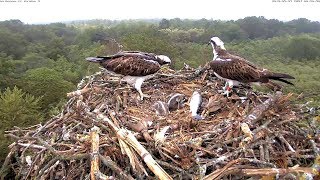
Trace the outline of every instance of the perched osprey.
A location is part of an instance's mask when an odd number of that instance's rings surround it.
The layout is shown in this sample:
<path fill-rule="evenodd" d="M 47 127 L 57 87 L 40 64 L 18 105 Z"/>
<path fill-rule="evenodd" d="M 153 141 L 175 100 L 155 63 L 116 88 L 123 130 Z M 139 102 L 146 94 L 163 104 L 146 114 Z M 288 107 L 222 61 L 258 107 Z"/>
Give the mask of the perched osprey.
<path fill-rule="evenodd" d="M 164 55 L 158 55 L 151 53 L 142 52 L 136 51 L 124 51 L 110 56 L 104 56 L 90 57 L 86 58 L 87 61 L 94 62 L 98 63 L 106 69 L 113 72 L 117 74 L 124 75 L 123 80 L 129 84 L 135 87 L 135 89 L 139 92 L 141 100 L 143 100 L 143 97 L 149 97 L 143 94 L 141 90 L 141 86 L 144 81 L 151 78 L 155 72 L 156 73 L 162 65 L 171 63 L 170 58 Z"/>
<path fill-rule="evenodd" d="M 225 94 L 228 96 L 231 91 L 233 86 L 237 86 L 241 83 L 250 83 L 254 82 L 261 83 L 267 83 L 273 86 L 280 86 L 270 81 L 271 80 L 276 80 L 292 85 L 294 84 L 284 79 L 293 79 L 295 78 L 287 74 L 279 73 L 275 73 L 263 68 L 258 67 L 254 65 L 245 59 L 243 58 L 229 53 L 224 46 L 224 43 L 217 37 L 212 37 L 209 43 L 212 45 L 213 51 L 213 56 L 214 54 L 213 60 L 209 63 L 210 69 L 212 69 L 217 77 L 226 81 L 223 94 Z"/>

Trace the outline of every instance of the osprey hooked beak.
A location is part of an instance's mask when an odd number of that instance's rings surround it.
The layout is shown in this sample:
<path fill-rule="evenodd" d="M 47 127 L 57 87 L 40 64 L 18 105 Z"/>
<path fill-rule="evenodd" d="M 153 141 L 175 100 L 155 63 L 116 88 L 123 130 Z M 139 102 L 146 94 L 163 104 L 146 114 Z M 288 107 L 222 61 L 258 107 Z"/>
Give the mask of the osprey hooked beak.
<path fill-rule="evenodd" d="M 213 45 L 215 48 L 217 45 L 217 43 L 213 40 L 211 38 L 207 45 Z"/>
<path fill-rule="evenodd" d="M 216 48 L 218 45 L 221 49 L 225 49 L 223 41 L 218 37 L 212 37 L 209 42 L 208 44 L 210 44 L 214 47 L 212 48 Z"/>

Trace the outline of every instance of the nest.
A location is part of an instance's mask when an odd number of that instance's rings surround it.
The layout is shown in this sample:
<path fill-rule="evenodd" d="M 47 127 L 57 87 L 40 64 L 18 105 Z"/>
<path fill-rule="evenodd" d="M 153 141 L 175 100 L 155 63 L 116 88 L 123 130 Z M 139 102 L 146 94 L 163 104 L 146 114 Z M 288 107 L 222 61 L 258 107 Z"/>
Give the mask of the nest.
<path fill-rule="evenodd" d="M 224 84 L 208 72 L 197 70 L 182 70 L 175 72 L 171 70 L 162 70 L 151 79 L 144 83 L 142 91 L 152 97 L 140 102 L 137 91 L 120 81 L 121 77 L 110 73 L 103 70 L 93 75 L 84 78 L 78 85 L 78 90 L 67 94 L 69 99 L 60 114 L 50 119 L 46 123 L 24 128 L 15 127 L 5 134 L 15 141 L 9 146 L 10 151 L 1 170 L 3 176 L 9 170 L 14 173 L 16 179 L 158 179 L 219 179 L 227 177 L 233 179 L 245 179 L 249 177 L 278 178 L 296 179 L 300 177 L 313 178 L 319 177 L 319 131 L 317 125 L 319 119 L 307 120 L 302 106 L 294 105 L 291 100 L 296 97 L 291 94 L 283 94 L 279 92 L 271 94 L 259 93 L 245 87 L 239 88 L 228 98 L 218 93 Z M 204 118 L 203 120 L 194 120 L 191 115 L 187 101 L 178 109 L 161 116 L 156 114 L 153 104 L 158 101 L 166 102 L 175 93 L 183 94 L 188 101 L 195 89 L 200 91 L 203 99 L 199 112 Z"/>

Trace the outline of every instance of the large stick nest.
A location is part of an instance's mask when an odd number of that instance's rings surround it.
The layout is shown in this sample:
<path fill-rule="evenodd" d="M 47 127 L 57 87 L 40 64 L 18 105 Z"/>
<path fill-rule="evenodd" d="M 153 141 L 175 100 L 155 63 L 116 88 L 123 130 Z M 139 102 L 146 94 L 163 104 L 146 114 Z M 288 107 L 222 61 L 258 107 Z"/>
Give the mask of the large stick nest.
<path fill-rule="evenodd" d="M 266 94 L 254 91 L 245 87 L 236 89 L 232 96 L 228 98 L 218 93 L 224 84 L 208 72 L 204 72 L 200 69 L 179 71 L 163 70 L 154 77 L 143 84 L 142 91 L 152 97 L 141 101 L 137 92 L 124 83 L 119 83 L 120 77 L 109 73 L 103 70 L 97 74 L 86 77 L 79 83 L 77 91 L 68 94 L 69 99 L 60 114 L 50 119 L 46 123 L 24 128 L 15 127 L 7 132 L 7 136 L 13 139 L 14 143 L 9 146 L 10 152 L 1 170 L 2 177 L 9 176 L 6 172 L 14 172 L 15 179 L 90 179 L 108 178 L 125 179 L 152 179 L 156 177 L 162 179 L 220 179 L 224 177 L 235 179 L 244 179 L 255 176 L 267 178 L 281 178 L 316 177 L 319 169 L 319 119 L 306 116 L 306 107 L 302 105 L 294 105 L 291 101 L 298 97 L 291 94 L 274 93 Z M 173 93 L 180 93 L 185 95 L 188 102 L 194 90 L 200 91 L 203 99 L 199 112 L 205 119 L 193 121 L 187 101 L 182 107 L 163 116 L 156 115 L 153 104 L 157 101 L 167 102 Z M 239 98 L 244 95 L 247 99 Z"/>

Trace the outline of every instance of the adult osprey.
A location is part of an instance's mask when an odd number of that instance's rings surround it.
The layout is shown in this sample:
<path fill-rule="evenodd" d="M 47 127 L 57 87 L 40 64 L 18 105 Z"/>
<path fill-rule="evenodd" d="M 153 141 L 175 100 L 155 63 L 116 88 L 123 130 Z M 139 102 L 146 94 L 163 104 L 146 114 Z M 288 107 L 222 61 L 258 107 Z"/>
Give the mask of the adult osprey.
<path fill-rule="evenodd" d="M 151 53 L 142 52 L 136 51 L 125 51 L 109 56 L 105 56 L 89 57 L 85 59 L 88 61 L 98 63 L 106 69 L 113 72 L 117 74 L 124 75 L 122 79 L 131 85 L 135 87 L 135 89 L 139 92 L 141 100 L 143 100 L 143 97 L 148 97 L 142 93 L 141 88 L 142 83 L 146 80 L 151 78 L 153 74 L 159 70 L 162 65 L 171 63 L 170 58 L 164 55 L 158 55 Z"/>
<path fill-rule="evenodd" d="M 217 37 L 212 37 L 209 43 L 212 45 L 213 51 L 213 56 L 214 54 L 213 60 L 209 63 L 210 69 L 212 69 L 217 77 L 226 81 L 225 87 L 223 89 L 225 94 L 228 96 L 231 91 L 233 86 L 237 86 L 241 83 L 250 83 L 254 82 L 263 83 L 268 83 L 269 85 L 278 87 L 280 86 L 270 81 L 271 80 L 276 80 L 292 85 L 294 84 L 284 79 L 293 79 L 295 78 L 287 74 L 279 73 L 275 73 L 263 68 L 258 67 L 254 65 L 245 59 L 243 58 L 229 53 L 224 46 L 224 43 Z"/>

